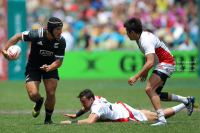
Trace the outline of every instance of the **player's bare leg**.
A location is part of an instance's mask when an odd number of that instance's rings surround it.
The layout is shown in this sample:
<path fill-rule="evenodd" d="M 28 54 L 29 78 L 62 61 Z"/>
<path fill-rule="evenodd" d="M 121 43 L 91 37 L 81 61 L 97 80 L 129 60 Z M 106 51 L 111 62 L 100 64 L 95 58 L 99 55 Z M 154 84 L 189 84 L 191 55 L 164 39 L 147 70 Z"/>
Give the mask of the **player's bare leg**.
<path fill-rule="evenodd" d="M 32 101 L 36 103 L 37 104 L 33 107 L 32 112 L 33 117 L 37 117 L 40 113 L 40 110 L 42 106 L 43 102 L 43 97 L 41 97 L 41 95 L 39 93 L 39 87 L 40 81 L 31 81 L 26 83 L 26 87 L 29 97 L 31 100 Z"/>
<path fill-rule="evenodd" d="M 169 118 L 175 114 L 179 112 L 186 107 L 185 104 L 181 103 L 183 104 L 180 104 L 171 108 L 164 109 L 164 114 L 165 118 Z M 158 116 L 157 113 L 152 112 L 145 110 L 140 110 L 146 117 L 149 121 L 153 121 L 158 120 Z"/>
<path fill-rule="evenodd" d="M 146 86 L 146 92 L 148 95 L 158 115 L 159 123 L 158 121 L 157 125 L 162 125 L 167 124 L 167 120 L 166 122 L 164 115 L 164 111 L 163 111 L 159 95 L 156 93 L 156 89 L 163 84 L 163 82 L 161 78 L 157 75 L 153 73 L 152 74 L 149 79 Z"/>
<path fill-rule="evenodd" d="M 148 120 L 149 121 L 154 121 L 158 120 L 158 116 L 157 113 L 152 112 L 145 110 L 140 110 L 146 117 Z M 171 108 L 166 108 L 168 109 L 164 109 L 164 114 L 165 118 L 168 118 L 174 115 L 175 113 L 173 109 Z"/>
<path fill-rule="evenodd" d="M 59 80 L 51 78 L 49 79 L 45 79 L 43 80 L 46 90 L 46 96 L 45 107 L 46 115 L 45 120 L 45 124 L 53 124 L 52 120 L 51 122 L 51 117 L 54 110 L 54 107 L 56 100 L 55 94 L 58 81 Z"/>
<path fill-rule="evenodd" d="M 38 101 L 40 97 L 41 97 L 39 93 L 38 94 L 39 90 L 39 86 L 40 82 L 38 81 L 31 81 L 26 83 L 26 87 L 29 97 L 31 100 L 31 101 L 36 102 L 37 102 L 37 99 Z"/>

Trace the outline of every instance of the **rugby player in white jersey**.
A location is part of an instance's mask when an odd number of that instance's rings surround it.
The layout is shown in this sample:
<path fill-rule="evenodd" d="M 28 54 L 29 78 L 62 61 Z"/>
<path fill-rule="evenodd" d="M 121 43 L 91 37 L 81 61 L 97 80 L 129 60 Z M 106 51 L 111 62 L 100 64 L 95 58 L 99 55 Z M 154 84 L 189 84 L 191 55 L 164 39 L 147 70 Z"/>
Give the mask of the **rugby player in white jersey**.
<path fill-rule="evenodd" d="M 70 120 L 64 121 L 59 122 L 62 123 L 91 123 L 100 121 L 103 122 L 115 122 L 134 121 L 147 121 L 158 120 L 158 116 L 157 113 L 151 112 L 147 110 L 141 110 L 135 109 L 125 103 L 120 102 L 112 103 L 109 102 L 104 98 L 98 95 L 94 95 L 92 91 L 89 89 L 84 89 L 78 96 L 79 99 L 80 97 L 80 101 L 83 107 L 78 113 L 74 114 L 64 114 L 64 116 L 71 118 L 76 118 L 89 111 L 90 109 L 90 115 L 86 119 L 74 121 L 68 121 Z M 182 103 L 178 105 L 171 108 L 168 108 L 163 111 L 166 118 L 168 118 L 179 112 L 180 110 L 185 109 L 186 105 Z"/>
<path fill-rule="evenodd" d="M 146 62 L 140 71 L 135 75 L 129 78 L 128 81 L 129 84 L 132 85 L 140 78 L 140 82 L 145 82 L 148 75 L 149 70 L 154 66 L 154 70 L 150 76 L 150 77 L 146 85 L 146 89 L 145 90 L 151 101 L 158 115 L 158 121 L 151 125 L 163 125 L 167 124 L 162 107 L 161 102 L 160 100 L 165 101 L 176 101 L 184 103 L 187 107 L 188 111 L 188 115 L 191 115 L 192 112 L 194 107 L 195 99 L 194 97 L 184 97 L 177 95 L 172 94 L 165 92 L 161 92 L 164 85 L 166 81 L 172 74 L 175 70 L 176 68 L 176 64 L 175 60 L 173 56 L 163 42 L 157 37 L 151 33 L 147 31 L 142 31 L 142 24 L 139 18 L 133 18 L 129 19 L 123 24 L 126 29 L 127 35 L 128 36 L 130 40 L 135 40 L 140 50 L 146 57 Z"/>

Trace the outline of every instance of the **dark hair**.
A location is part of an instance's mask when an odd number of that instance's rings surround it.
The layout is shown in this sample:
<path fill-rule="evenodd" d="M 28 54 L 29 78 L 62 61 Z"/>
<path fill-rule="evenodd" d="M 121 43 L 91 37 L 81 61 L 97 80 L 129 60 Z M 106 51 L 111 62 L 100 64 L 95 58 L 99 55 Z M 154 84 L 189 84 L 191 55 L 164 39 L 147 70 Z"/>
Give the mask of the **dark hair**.
<path fill-rule="evenodd" d="M 86 89 L 81 92 L 80 93 L 77 97 L 78 98 L 82 98 L 80 97 L 86 96 L 87 99 L 90 99 L 92 96 L 93 100 L 94 98 L 95 100 L 93 92 L 89 89 Z"/>
<path fill-rule="evenodd" d="M 128 32 L 131 32 L 132 30 L 136 33 L 138 34 L 142 33 L 142 24 L 140 19 L 138 18 L 134 18 L 136 17 L 129 19 L 125 21 L 124 26 Z"/>
<path fill-rule="evenodd" d="M 47 27 L 47 29 L 52 35 L 54 38 L 53 30 L 56 28 L 64 26 L 63 25 L 62 21 L 58 18 L 54 17 L 51 17 L 48 22 Z"/>

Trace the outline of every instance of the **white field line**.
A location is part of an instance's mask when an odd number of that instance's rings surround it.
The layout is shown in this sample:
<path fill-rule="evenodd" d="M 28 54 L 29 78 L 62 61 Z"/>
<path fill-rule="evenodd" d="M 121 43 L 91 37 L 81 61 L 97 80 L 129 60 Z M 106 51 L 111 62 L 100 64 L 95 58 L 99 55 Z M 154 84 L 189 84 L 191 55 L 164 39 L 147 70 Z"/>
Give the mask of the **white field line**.
<path fill-rule="evenodd" d="M 32 112 L 32 110 L 0 110 L 0 114 L 31 114 Z M 75 113 L 79 111 L 81 109 L 56 109 L 55 108 L 54 113 L 70 113 L 68 114 L 72 113 Z M 149 110 L 154 112 L 155 110 L 151 108 L 152 109 L 145 108 L 141 108 L 138 110 Z M 200 111 L 200 108 L 194 108 L 194 111 Z M 45 111 L 43 110 L 41 110 L 41 113 L 45 113 Z M 187 109 L 183 109 L 182 111 L 187 111 Z"/>
<path fill-rule="evenodd" d="M 0 114 L 27 114 L 32 113 L 32 110 L 0 110 Z M 78 109 L 56 109 L 55 108 L 54 113 L 75 113 L 79 111 Z M 45 111 L 43 110 L 41 110 L 41 113 L 45 113 Z"/>

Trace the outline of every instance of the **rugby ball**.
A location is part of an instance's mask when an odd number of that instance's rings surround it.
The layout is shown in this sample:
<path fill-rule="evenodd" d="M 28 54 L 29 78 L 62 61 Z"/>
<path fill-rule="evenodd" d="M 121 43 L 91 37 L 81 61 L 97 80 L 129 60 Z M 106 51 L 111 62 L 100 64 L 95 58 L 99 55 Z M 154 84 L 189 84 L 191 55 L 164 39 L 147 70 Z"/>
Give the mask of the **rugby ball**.
<path fill-rule="evenodd" d="M 22 52 L 20 47 L 17 45 L 12 45 L 14 46 L 10 46 L 7 51 L 8 56 L 9 54 L 10 59 L 15 60 L 17 60 L 19 57 L 20 59 L 21 53 Z"/>

